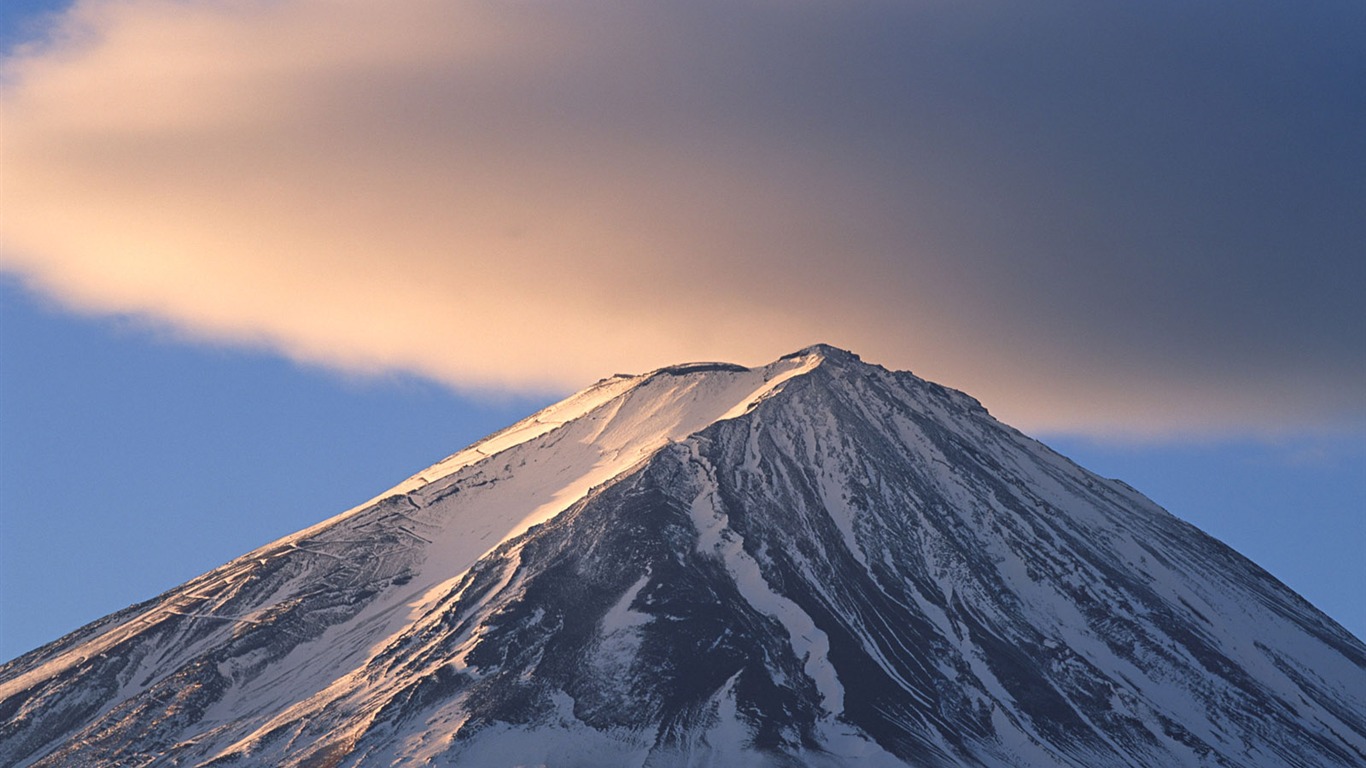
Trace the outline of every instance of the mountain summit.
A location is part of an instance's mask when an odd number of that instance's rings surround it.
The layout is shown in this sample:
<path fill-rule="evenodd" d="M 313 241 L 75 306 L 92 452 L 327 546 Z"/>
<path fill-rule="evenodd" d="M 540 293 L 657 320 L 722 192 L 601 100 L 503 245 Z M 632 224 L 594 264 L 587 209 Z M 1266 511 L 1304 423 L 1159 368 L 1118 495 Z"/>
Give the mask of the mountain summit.
<path fill-rule="evenodd" d="M 8 766 L 637 766 L 1366 766 L 1366 646 L 1255 565 L 1119 482 L 1100 478 L 994 419 L 972 397 L 819 345 L 758 368 L 703 362 L 608 378 L 432 466 L 370 502 L 260 549 L 152 600 L 116 613 L 0 668 L 0 764 Z"/>

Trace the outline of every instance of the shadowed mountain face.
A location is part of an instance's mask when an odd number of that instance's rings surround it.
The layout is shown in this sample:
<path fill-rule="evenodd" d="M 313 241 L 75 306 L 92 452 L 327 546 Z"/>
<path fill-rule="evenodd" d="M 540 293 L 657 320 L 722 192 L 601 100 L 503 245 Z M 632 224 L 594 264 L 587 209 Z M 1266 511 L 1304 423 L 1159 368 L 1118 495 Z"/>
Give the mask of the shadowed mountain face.
<path fill-rule="evenodd" d="M 1118 482 L 1097 477 L 991 417 L 970 396 L 815 346 L 758 369 L 707 363 L 608 379 L 437 464 L 375 500 L 239 559 L 162 596 L 108 617 L 0 668 L 0 765 L 561 766 L 1358 766 L 1366 764 L 1366 647 L 1255 565 Z"/>

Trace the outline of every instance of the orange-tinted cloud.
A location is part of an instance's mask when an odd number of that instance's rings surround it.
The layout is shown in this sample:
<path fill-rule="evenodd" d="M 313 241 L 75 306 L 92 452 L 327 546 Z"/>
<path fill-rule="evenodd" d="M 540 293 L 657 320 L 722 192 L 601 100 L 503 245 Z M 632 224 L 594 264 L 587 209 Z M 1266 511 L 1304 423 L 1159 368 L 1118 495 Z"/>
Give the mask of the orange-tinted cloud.
<path fill-rule="evenodd" d="M 1288 218 L 1276 235 L 1302 252 L 1240 250 L 1245 241 L 1266 244 L 1265 221 L 1239 221 L 1264 209 L 1285 212 L 1277 197 L 1225 199 L 1194 213 L 1178 204 L 1238 178 L 1219 154 L 1184 170 L 1185 138 L 1162 143 L 1160 105 L 1196 121 L 1201 96 L 1173 97 L 1092 47 L 1093 28 L 1053 45 L 1068 29 L 908 5 L 640 4 L 318 0 L 86 0 L 65 13 L 49 41 L 15 51 L 4 64 L 2 268 L 83 312 L 145 314 L 199 338 L 267 346 L 295 358 L 353 371 L 409 371 L 464 388 L 573 388 L 610 373 L 700 358 L 760 363 L 819 339 L 965 389 L 1021 427 L 1133 432 L 1276 427 L 1360 417 L 1366 356 L 1340 329 L 1360 317 L 1359 302 L 1344 297 L 1361 268 L 1325 283 L 1282 279 L 1294 259 L 1316 265 L 1353 237 L 1331 209 Z M 1155 131 L 1159 146 L 1115 151 L 1125 138 L 1101 131 L 1111 119 Z M 1128 86 L 1113 118 L 1093 112 L 1108 102 L 1085 89 Z M 1015 61 L 1058 50 L 1037 74 Z M 1173 61 L 1174 76 L 1202 62 Z M 1101 57 L 1099 71 L 1071 58 Z M 1106 176 L 1133 165 L 1138 177 Z"/>

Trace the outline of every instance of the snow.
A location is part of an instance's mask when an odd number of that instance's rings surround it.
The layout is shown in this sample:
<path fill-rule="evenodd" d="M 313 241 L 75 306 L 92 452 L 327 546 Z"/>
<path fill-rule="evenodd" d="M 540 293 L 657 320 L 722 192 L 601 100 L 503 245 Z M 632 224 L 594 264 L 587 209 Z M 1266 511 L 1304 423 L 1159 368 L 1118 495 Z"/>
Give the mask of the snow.
<path fill-rule="evenodd" d="M 595 766 L 610 766 L 624 768 L 638 768 L 645 765 L 650 752 L 650 745 L 640 738 L 633 739 L 627 734 L 604 733 L 581 724 L 566 723 L 545 727 L 528 728 L 499 724 L 482 733 L 470 743 L 456 746 L 431 758 L 431 766 L 495 766 L 502 768 L 589 768 Z"/>
<path fill-rule="evenodd" d="M 318 544 L 355 536 L 346 529 L 380 501 L 405 494 L 414 504 L 404 515 L 429 536 L 410 584 L 370 603 L 346 627 L 370 626 L 368 647 L 362 652 L 337 653 L 339 636 L 350 631 L 334 626 L 321 641 L 300 646 L 276 668 L 271 679 L 289 675 L 291 669 L 314 670 L 295 690 L 304 699 L 228 750 L 241 750 L 275 726 L 346 696 L 374 697 L 383 689 L 356 676 L 369 659 L 394 643 L 402 631 L 431 624 L 439 618 L 438 606 L 455 604 L 467 571 L 475 562 L 590 495 L 593 489 L 631 470 L 659 450 L 721 419 L 740 416 L 795 376 L 812 370 L 821 361 L 816 355 L 784 360 L 762 369 L 679 373 L 679 367 L 634 377 L 610 378 L 446 459 L 365 504 L 278 542 L 294 549 L 322 554 Z M 611 615 L 608 630 L 630 628 L 646 618 L 627 608 L 644 581 L 637 583 Z M 451 663 L 461 670 L 481 631 L 477 625 L 459 644 Z M 242 700 L 261 694 L 249 689 L 234 692 L 213 711 L 222 718 Z M 483 601 L 507 591 L 515 569 L 509 568 Z M 325 681 L 319 672 L 331 666 L 333 680 L 323 688 L 306 680 Z M 240 560 L 253 562 L 269 550 L 269 546 Z M 326 649 L 327 664 L 319 664 L 315 652 Z M 337 669 L 355 670 L 338 677 Z M 373 626 L 387 627 L 376 636 Z"/>
<path fill-rule="evenodd" d="M 650 574 L 648 573 L 641 577 L 623 594 L 621 598 L 609 611 L 601 623 L 600 630 L 605 635 L 635 628 L 648 623 L 652 617 L 646 614 L 632 610 L 631 606 L 639 593 L 649 582 Z"/>
<path fill-rule="evenodd" d="M 706 477 L 703 491 L 694 502 L 691 513 L 699 534 L 697 546 L 700 552 L 719 556 L 743 597 L 757 610 L 778 620 L 788 632 L 796 658 L 804 661 L 804 671 L 815 684 L 820 694 L 823 708 L 832 715 L 842 714 L 844 707 L 844 689 L 828 656 L 829 638 L 796 603 L 774 591 L 763 577 L 759 564 L 744 549 L 742 537 L 729 527 L 727 514 L 717 504 L 712 480 Z M 701 466 L 706 466 L 702 458 L 694 453 L 693 459 Z"/>
<path fill-rule="evenodd" d="M 235 686 L 207 713 L 215 722 L 231 720 L 249 700 L 257 706 L 296 701 L 225 751 L 241 751 L 272 728 L 372 684 L 356 677 L 367 661 L 393 643 L 404 629 L 435 620 L 435 606 L 458 600 L 457 586 L 476 561 L 585 498 L 596 488 L 629 471 L 661 449 L 719 420 L 739 417 L 794 378 L 821 363 L 818 354 L 782 360 L 763 369 L 705 370 L 690 374 L 682 366 L 638 376 L 609 378 L 437 463 L 368 502 L 250 554 L 196 582 L 197 589 L 216 584 L 220 589 L 264 562 L 293 550 L 306 556 L 339 559 L 327 545 L 355 543 L 358 535 L 350 529 L 386 499 L 406 495 L 414 504 L 403 516 L 413 524 L 407 529 L 421 553 L 409 586 L 381 595 L 346 624 L 332 627 L 318 640 L 301 645 L 270 669 L 270 675 Z M 199 602 L 188 584 L 182 593 L 80 648 L 80 654 L 99 652 L 137 634 L 158 614 L 186 613 L 181 606 Z M 7 682 L 1 690 L 13 692 L 81 661 L 75 651 Z M 643 583 L 637 584 L 611 616 L 608 630 L 630 628 L 646 619 L 626 607 Z M 466 654 L 478 640 L 479 627 L 473 627 L 452 662 L 461 669 Z M 202 616 L 228 624 L 241 618 L 202 612 Z M 505 591 L 512 576 L 510 569 L 489 596 Z M 135 696 L 145 686 L 132 684 L 119 697 Z"/>
<path fill-rule="evenodd" d="M 578 720 L 570 694 L 551 688 L 551 712 L 530 725 L 484 724 L 469 738 L 453 739 L 480 705 L 465 687 L 441 701 L 415 703 L 398 725 L 380 714 L 415 697 L 416 684 L 444 674 L 489 684 L 497 673 L 533 678 L 541 657 L 526 667 L 477 669 L 470 654 L 504 616 L 555 633 L 546 611 L 511 611 L 536 584 L 536 531 L 653 459 L 687 457 L 693 475 L 668 491 L 686 508 L 711 577 L 723 580 L 768 621 L 760 631 L 791 648 L 813 686 L 799 686 L 806 711 L 822 710 L 814 734 L 820 750 L 793 753 L 806 766 L 903 766 L 852 719 L 870 703 L 835 667 L 831 637 L 844 641 L 834 659 L 857 657 L 905 691 L 895 704 L 873 702 L 884 728 L 903 727 L 928 755 L 966 754 L 985 766 L 1205 764 L 1204 757 L 1160 726 L 1166 717 L 1236 762 L 1289 766 L 1294 745 L 1325 744 L 1366 755 L 1359 714 L 1366 710 L 1366 675 L 1343 635 L 1316 611 L 1120 483 L 1102 480 L 986 415 L 970 397 L 873 367 L 819 346 L 758 369 L 699 363 L 604 380 L 419 472 L 363 505 L 244 556 L 159 598 L 141 610 L 109 619 L 44 650 L 0 680 L 0 701 L 19 701 L 15 724 L 42 714 L 25 691 L 67 702 L 95 701 L 98 728 L 121 728 L 128 704 L 144 705 L 150 689 L 197 660 L 213 659 L 204 681 L 228 685 L 191 731 L 175 731 L 168 710 L 151 709 L 166 738 L 200 751 L 186 765 L 236 753 L 257 764 L 285 764 L 303 748 L 371 739 L 340 765 L 376 764 L 605 766 L 778 764 L 753 752 L 755 713 L 741 672 L 692 703 L 702 710 L 677 753 L 656 748 L 660 724 L 600 731 Z M 624 691 L 640 682 L 641 645 L 653 616 L 632 608 L 653 577 L 648 567 L 615 599 L 578 657 L 586 678 Z M 1017 684 L 968 627 L 976 626 L 1039 657 L 1034 673 L 1075 708 L 1086 745 L 1051 743 L 1048 728 L 1027 711 Z M 744 539 L 721 500 L 749 489 L 791 510 L 780 526 L 744 517 Z M 308 642 L 275 620 L 318 593 L 357 597 L 324 605 Z M 984 718 L 949 740 L 936 719 L 955 692 Z M 90 671 L 121 653 L 127 658 L 107 696 Z M 918 637 L 872 607 L 893 605 L 924 624 Z M 1206 646 L 1235 664 L 1248 683 L 1211 671 Z M 1133 739 L 1107 729 L 1107 720 L 1150 724 Z M 1293 709 L 1304 734 L 1270 720 L 1282 704 Z M 742 466 L 712 466 L 705 457 L 727 445 Z M 788 386 L 824 364 L 826 388 Z M 223 655 L 239 637 L 266 640 Z M 779 669 L 766 669 L 776 685 L 793 688 Z M 926 661 L 923 641 L 941 652 Z"/>

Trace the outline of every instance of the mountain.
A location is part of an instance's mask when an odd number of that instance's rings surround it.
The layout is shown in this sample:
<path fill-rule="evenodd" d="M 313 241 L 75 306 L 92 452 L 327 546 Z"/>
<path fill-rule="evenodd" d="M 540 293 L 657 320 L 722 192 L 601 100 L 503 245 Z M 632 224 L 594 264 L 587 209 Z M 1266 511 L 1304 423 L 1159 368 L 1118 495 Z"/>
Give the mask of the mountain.
<path fill-rule="evenodd" d="M 374 500 L 235 560 L 153 600 L 118 612 L 0 667 L 0 765 L 11 766 L 775 766 L 1366 766 L 1366 646 L 1257 566 L 1117 481 L 1099 478 L 992 417 L 972 397 L 819 345 L 755 369 L 709 362 L 609 378 L 430 467 Z"/>

